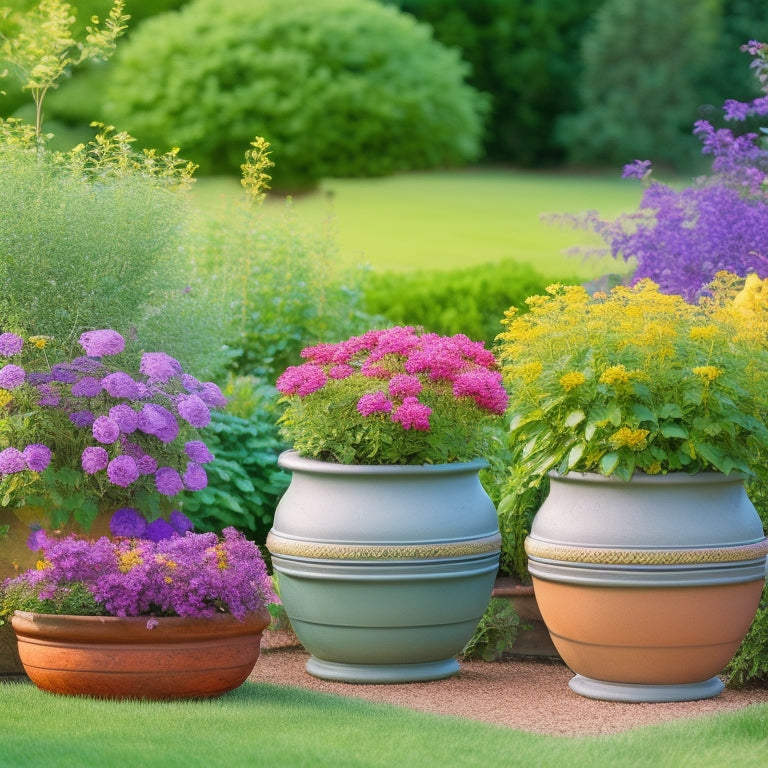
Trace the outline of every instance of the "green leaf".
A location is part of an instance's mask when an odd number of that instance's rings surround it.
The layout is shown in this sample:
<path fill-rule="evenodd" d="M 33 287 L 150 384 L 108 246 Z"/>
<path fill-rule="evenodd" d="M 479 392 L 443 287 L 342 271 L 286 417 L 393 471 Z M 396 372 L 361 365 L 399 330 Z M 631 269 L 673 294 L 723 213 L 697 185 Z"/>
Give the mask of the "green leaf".
<path fill-rule="evenodd" d="M 632 403 L 630 410 L 631 410 L 633 416 L 640 422 L 645 422 L 647 421 L 656 423 L 656 415 L 647 407 L 638 403 Z"/>
<path fill-rule="evenodd" d="M 659 414 L 659 418 L 666 419 L 670 418 L 677 419 L 682 418 L 684 415 L 683 411 L 677 403 L 667 403 L 661 407 Z"/>
<path fill-rule="evenodd" d="M 600 460 L 599 467 L 600 465 L 600 472 L 605 475 L 609 475 L 613 473 L 619 463 L 620 457 L 618 452 L 613 451 L 603 455 Z"/>
<path fill-rule="evenodd" d="M 587 424 L 584 430 L 584 436 L 587 441 L 591 441 L 594 435 L 598 428 L 598 426 L 595 422 L 591 421 L 587 423 Z"/>
<path fill-rule="evenodd" d="M 679 438 L 684 439 L 688 438 L 689 434 L 687 429 L 681 425 L 676 423 L 666 423 L 661 425 L 660 431 L 663 436 L 667 438 Z"/>
<path fill-rule="evenodd" d="M 614 403 L 608 407 L 607 412 L 607 417 L 610 422 L 615 426 L 620 426 L 622 422 L 622 416 L 621 409 L 619 405 Z"/>

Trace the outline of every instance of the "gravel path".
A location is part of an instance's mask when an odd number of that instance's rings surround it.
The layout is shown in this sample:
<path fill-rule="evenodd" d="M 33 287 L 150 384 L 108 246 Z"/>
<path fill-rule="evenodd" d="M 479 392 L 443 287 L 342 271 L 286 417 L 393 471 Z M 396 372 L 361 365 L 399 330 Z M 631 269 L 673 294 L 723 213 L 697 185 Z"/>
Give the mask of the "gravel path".
<path fill-rule="evenodd" d="M 252 681 L 296 686 L 322 692 L 393 704 L 431 713 L 459 716 L 531 732 L 565 736 L 610 734 L 644 725 L 734 710 L 759 702 L 768 702 L 768 689 L 726 690 L 716 698 L 694 702 L 637 704 L 596 701 L 574 694 L 567 685 L 573 674 L 562 662 L 532 658 L 516 658 L 499 662 L 464 661 L 458 674 L 448 679 L 423 683 L 384 685 L 355 685 L 321 680 L 306 673 L 304 665 L 309 657 L 304 650 L 278 638 L 265 637 L 262 653 L 251 676 Z"/>

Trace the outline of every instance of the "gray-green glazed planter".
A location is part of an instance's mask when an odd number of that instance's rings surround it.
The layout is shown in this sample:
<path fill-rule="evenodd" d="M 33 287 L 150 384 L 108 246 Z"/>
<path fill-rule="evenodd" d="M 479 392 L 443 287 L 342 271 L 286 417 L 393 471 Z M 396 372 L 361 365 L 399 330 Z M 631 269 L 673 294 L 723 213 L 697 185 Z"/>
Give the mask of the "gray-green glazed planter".
<path fill-rule="evenodd" d="M 501 540 L 495 508 L 478 479 L 485 462 L 481 460 L 466 463 L 414 466 L 380 466 L 342 465 L 307 459 L 290 450 L 281 455 L 279 464 L 292 472 L 292 480 L 277 509 L 267 544 L 278 579 L 283 605 L 299 640 L 311 654 L 306 671 L 320 678 L 356 683 L 394 683 L 446 678 L 460 669 L 455 657 L 471 637 L 488 604 L 498 567 Z"/>

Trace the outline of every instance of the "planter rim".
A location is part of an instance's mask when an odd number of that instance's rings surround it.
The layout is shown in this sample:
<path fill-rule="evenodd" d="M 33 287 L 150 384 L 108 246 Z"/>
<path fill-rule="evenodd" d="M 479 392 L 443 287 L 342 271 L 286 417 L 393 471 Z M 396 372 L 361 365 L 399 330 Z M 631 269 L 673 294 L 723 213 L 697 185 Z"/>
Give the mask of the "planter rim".
<path fill-rule="evenodd" d="M 459 462 L 415 465 L 411 464 L 399 464 L 385 465 L 343 464 L 304 457 L 294 450 L 290 449 L 281 453 L 278 459 L 278 465 L 290 471 L 297 470 L 307 473 L 326 474 L 385 475 L 430 475 L 442 473 L 448 474 L 466 472 L 476 472 L 488 466 L 488 461 L 483 458 L 478 458 L 468 462 Z"/>
<path fill-rule="evenodd" d="M 566 483 L 601 483 L 617 485 L 682 485 L 694 482 L 698 485 L 704 484 L 743 483 L 746 476 L 742 473 L 736 473 L 726 474 L 714 471 L 694 473 L 678 472 L 650 475 L 642 473 L 635 473 L 628 481 L 614 475 L 608 476 L 590 472 L 574 472 L 563 474 L 554 471 L 547 473 L 551 479 Z"/>

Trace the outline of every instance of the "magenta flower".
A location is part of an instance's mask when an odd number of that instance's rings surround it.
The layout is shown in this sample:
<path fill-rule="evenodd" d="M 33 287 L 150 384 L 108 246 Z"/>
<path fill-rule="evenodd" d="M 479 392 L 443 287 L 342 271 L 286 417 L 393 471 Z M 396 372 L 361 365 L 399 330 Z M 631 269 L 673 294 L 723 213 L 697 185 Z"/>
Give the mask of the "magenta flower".
<path fill-rule="evenodd" d="M 380 391 L 371 393 L 367 393 L 360 397 L 356 407 L 358 412 L 364 416 L 368 416 L 374 413 L 387 412 L 391 411 L 393 407 L 392 402 L 388 399 L 384 393 Z"/>
<path fill-rule="evenodd" d="M 114 355 L 118 354 L 124 350 L 125 342 L 122 336 L 114 330 L 108 329 L 84 332 L 79 339 L 79 343 L 89 357 L 100 357 Z"/>
<path fill-rule="evenodd" d="M 299 366 L 291 366 L 286 369 L 276 382 L 276 388 L 282 393 L 288 395 L 297 395 L 301 397 L 308 395 L 322 388 L 327 383 L 327 377 L 322 367 L 312 363 L 307 363 Z"/>
<path fill-rule="evenodd" d="M 0 451 L 0 474 L 13 474 L 27 469 L 27 462 L 23 452 L 13 447 L 8 447 Z"/>
<path fill-rule="evenodd" d="M 163 352 L 151 352 L 143 354 L 139 369 L 140 373 L 144 374 L 150 381 L 165 382 L 176 376 L 180 376 L 183 372 L 180 364 L 177 360 Z"/>
<path fill-rule="evenodd" d="M 208 425 L 211 419 L 209 408 L 198 395 L 193 394 L 191 395 L 179 395 L 177 403 L 177 409 L 180 416 L 192 426 L 196 428 L 202 428 Z"/>
<path fill-rule="evenodd" d="M 355 373 L 356 369 L 348 364 L 335 364 L 330 369 L 328 373 L 329 378 L 339 380 L 344 379 Z"/>
<path fill-rule="evenodd" d="M 125 455 L 119 455 L 110 461 L 107 467 L 107 476 L 112 484 L 122 487 L 126 487 L 130 485 L 139 478 L 139 471 L 136 462 L 132 457 Z"/>
<path fill-rule="evenodd" d="M 13 390 L 25 382 L 26 372 L 22 367 L 12 364 L 7 364 L 0 369 L 0 387 L 9 390 Z"/>
<path fill-rule="evenodd" d="M 28 469 L 35 472 L 43 472 L 49 465 L 52 457 L 51 450 L 45 444 L 30 444 L 22 451 Z"/>
<path fill-rule="evenodd" d="M 508 404 L 508 396 L 503 384 L 502 375 L 498 372 L 478 369 L 459 374 L 455 379 L 453 385 L 453 393 L 456 398 L 469 397 L 473 399 L 479 407 L 496 414 L 504 415 Z"/>
<path fill-rule="evenodd" d="M 160 467 L 155 474 L 156 489 L 160 493 L 167 496 L 174 496 L 184 490 L 184 484 L 182 479 L 177 471 L 171 467 Z"/>
<path fill-rule="evenodd" d="M 416 397 L 409 396 L 405 398 L 400 406 L 392 413 L 391 421 L 400 423 L 405 430 L 413 429 L 421 431 L 429 431 L 430 427 L 429 417 L 432 412 L 431 408 L 419 402 Z"/>
<path fill-rule="evenodd" d="M 20 353 L 23 348 L 23 340 L 19 335 L 7 332 L 0 334 L 0 355 L 5 356 L 12 356 Z"/>
<path fill-rule="evenodd" d="M 416 396 L 422 391 L 423 386 L 419 378 L 415 376 L 406 374 L 395 374 L 390 380 L 388 387 L 389 395 L 395 398 L 409 396 Z"/>
<path fill-rule="evenodd" d="M 103 444 L 112 444 L 120 437 L 120 427 L 114 420 L 107 416 L 98 416 L 95 420 L 92 426 L 92 432 L 94 439 Z"/>
<path fill-rule="evenodd" d="M 93 474 L 106 468 L 109 462 L 109 456 L 106 450 L 100 447 L 90 446 L 83 450 L 81 458 L 81 465 L 85 474 Z"/>

